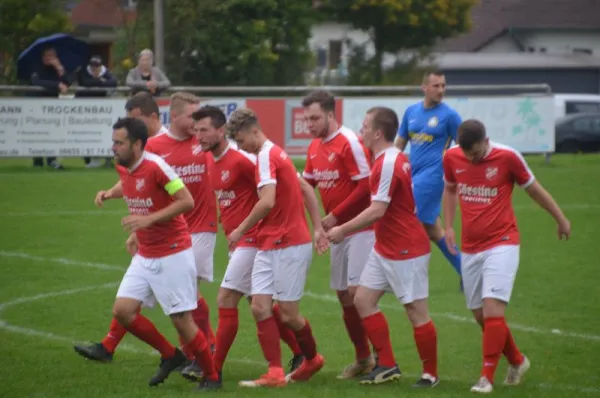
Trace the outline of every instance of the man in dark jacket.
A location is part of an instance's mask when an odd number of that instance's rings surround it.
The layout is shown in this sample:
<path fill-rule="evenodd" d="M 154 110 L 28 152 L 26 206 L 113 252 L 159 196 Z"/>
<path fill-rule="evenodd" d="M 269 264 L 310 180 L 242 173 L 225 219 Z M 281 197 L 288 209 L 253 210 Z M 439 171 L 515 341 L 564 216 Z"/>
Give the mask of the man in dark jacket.
<path fill-rule="evenodd" d="M 70 83 L 69 76 L 57 56 L 56 51 L 52 48 L 48 48 L 43 52 L 42 59 L 42 63 L 31 76 L 31 85 L 41 87 L 45 90 L 32 92 L 31 95 L 39 97 L 53 97 L 58 98 L 59 94 L 67 94 Z M 46 160 L 48 166 L 58 169 L 64 168 L 55 157 L 48 157 Z M 33 162 L 34 166 L 43 167 L 43 157 L 34 157 Z"/>
<path fill-rule="evenodd" d="M 79 87 L 99 88 L 103 88 L 107 89 L 113 87 L 117 87 L 118 83 L 116 79 L 104 64 L 100 56 L 95 55 L 91 57 L 87 67 L 81 69 L 78 74 L 77 79 Z M 100 167 L 104 164 L 110 165 L 110 158 L 105 161 L 107 162 L 102 162 L 101 158 L 97 158 L 83 157 L 87 167 L 90 168 Z M 77 91 L 76 97 L 80 98 L 83 97 L 106 97 L 108 94 L 108 90 L 103 91 Z"/>

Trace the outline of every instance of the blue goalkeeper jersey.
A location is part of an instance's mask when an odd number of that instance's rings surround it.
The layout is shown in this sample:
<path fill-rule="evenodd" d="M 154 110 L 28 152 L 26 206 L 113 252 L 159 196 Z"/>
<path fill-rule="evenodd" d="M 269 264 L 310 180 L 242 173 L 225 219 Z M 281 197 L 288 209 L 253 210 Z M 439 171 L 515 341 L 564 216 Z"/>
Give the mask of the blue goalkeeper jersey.
<path fill-rule="evenodd" d="M 412 169 L 413 183 L 417 185 L 443 185 L 443 172 L 442 159 L 445 152 L 450 146 L 452 141 L 456 141 L 457 130 L 461 122 L 461 118 L 457 112 L 444 103 L 431 108 L 425 108 L 422 101 L 407 108 L 403 116 L 399 130 L 397 134 L 411 144 L 409 157 Z"/>

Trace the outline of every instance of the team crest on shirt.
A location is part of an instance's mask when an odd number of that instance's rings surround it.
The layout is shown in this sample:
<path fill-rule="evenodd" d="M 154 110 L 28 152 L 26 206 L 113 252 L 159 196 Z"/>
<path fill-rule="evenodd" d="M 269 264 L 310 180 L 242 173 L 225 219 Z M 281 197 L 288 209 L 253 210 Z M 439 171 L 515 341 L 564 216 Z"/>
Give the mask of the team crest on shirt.
<path fill-rule="evenodd" d="M 221 172 L 221 178 L 222 182 L 226 182 L 229 178 L 230 176 L 230 172 L 227 170 L 225 170 Z"/>
<path fill-rule="evenodd" d="M 498 167 L 488 167 L 486 170 L 486 177 L 488 180 L 492 180 L 493 179 L 497 176 L 498 172 Z"/>
<path fill-rule="evenodd" d="M 145 184 L 145 180 L 142 178 L 138 179 L 136 179 L 136 190 L 139 191 L 140 191 L 144 188 Z"/>
<path fill-rule="evenodd" d="M 194 155 L 198 155 L 202 150 L 201 145 L 197 144 L 192 146 L 192 154 Z"/>
<path fill-rule="evenodd" d="M 409 174 L 410 172 L 411 167 L 409 162 L 404 162 L 402 166 L 402 170 L 406 173 L 404 174 Z"/>
<path fill-rule="evenodd" d="M 439 123 L 439 119 L 435 116 L 433 116 L 433 117 L 429 119 L 428 124 L 427 122 L 428 127 L 432 127 L 432 128 L 436 127 Z"/>
<path fill-rule="evenodd" d="M 335 160 L 336 154 L 333 152 L 331 152 L 328 157 L 328 161 L 331 162 L 333 162 Z"/>

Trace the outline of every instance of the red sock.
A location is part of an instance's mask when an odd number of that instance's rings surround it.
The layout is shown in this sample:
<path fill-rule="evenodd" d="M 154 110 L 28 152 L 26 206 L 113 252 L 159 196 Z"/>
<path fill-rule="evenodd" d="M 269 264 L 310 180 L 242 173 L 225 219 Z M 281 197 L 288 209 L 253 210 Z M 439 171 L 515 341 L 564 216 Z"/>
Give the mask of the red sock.
<path fill-rule="evenodd" d="M 126 326 L 127 331 L 154 348 L 160 353 L 163 358 L 167 358 L 172 357 L 175 353 L 176 348 L 170 343 L 166 339 L 156 328 L 149 319 L 138 313 L 131 324 L 127 327 Z"/>
<path fill-rule="evenodd" d="M 123 326 L 122 327 L 114 317 L 111 322 L 108 334 L 104 338 L 101 343 L 108 352 L 113 353 L 116 349 L 121 340 L 123 339 L 127 331 Z"/>
<path fill-rule="evenodd" d="M 210 323 L 210 317 L 208 322 L 209 328 L 208 330 L 209 332 L 207 339 L 209 346 L 213 347 L 216 343 L 216 340 L 215 335 L 213 331 L 212 327 Z"/>
<path fill-rule="evenodd" d="M 209 340 L 208 343 L 210 344 L 214 344 L 214 335 L 211 328 L 209 315 L 210 311 L 205 299 L 201 297 L 197 302 L 197 308 L 192 311 L 192 316 L 195 322 L 198 327 Z M 209 337 L 212 336 L 212 339 Z"/>
<path fill-rule="evenodd" d="M 484 320 L 485 323 L 483 337 L 483 366 L 481 375 L 487 378 L 490 383 L 494 383 L 494 374 L 507 339 L 507 326 L 506 328 L 504 317 L 491 317 Z"/>
<path fill-rule="evenodd" d="M 206 378 L 215 381 L 219 378 L 215 369 L 211 350 L 204 335 L 201 330 L 198 330 L 193 340 L 187 344 L 188 350 L 194 353 L 194 356 L 198 364 L 203 371 Z"/>
<path fill-rule="evenodd" d="M 422 364 L 423 364 L 423 373 L 427 373 L 437 378 L 438 377 L 437 360 L 437 336 L 436 329 L 432 321 L 413 329 L 414 337 Z"/>
<path fill-rule="evenodd" d="M 295 332 L 296 339 L 302 351 L 302 353 L 307 360 L 311 360 L 315 357 L 317 353 L 316 342 L 313 335 L 309 322 L 305 318 L 305 324 L 303 328 Z"/>
<path fill-rule="evenodd" d="M 391 344 L 388 324 L 386 319 L 382 312 L 379 311 L 362 319 L 363 324 L 370 341 L 377 353 L 378 357 L 379 365 L 385 367 L 397 367 Z"/>
<path fill-rule="evenodd" d="M 234 341 L 237 334 L 239 325 L 238 310 L 237 308 L 219 308 L 219 319 L 216 338 L 216 348 L 214 356 L 215 367 L 217 371 L 221 371 L 226 357 Z"/>
<path fill-rule="evenodd" d="M 279 339 L 279 333 L 275 319 L 272 315 L 271 317 L 257 323 L 258 339 L 264 356 L 268 363 L 269 368 L 282 368 L 281 359 L 281 349 Z"/>
<path fill-rule="evenodd" d="M 194 354 L 191 350 L 190 352 L 188 345 L 185 342 L 181 336 L 179 336 L 179 340 L 181 349 L 189 361 L 194 359 Z"/>
<path fill-rule="evenodd" d="M 356 359 L 359 361 L 368 358 L 371 354 L 367 335 L 355 306 L 350 306 L 348 307 L 343 307 L 343 319 L 348 334 L 355 348 Z"/>
<path fill-rule="evenodd" d="M 506 334 L 506 341 L 503 349 L 503 353 L 506 357 L 508 361 L 511 365 L 519 365 L 523 363 L 524 358 L 522 354 L 518 348 L 515 342 L 511 332 L 509 328 L 505 322 Z"/>
<path fill-rule="evenodd" d="M 284 324 L 281 320 L 279 305 L 275 304 L 272 309 L 274 318 L 278 328 L 280 337 L 290 348 L 294 356 L 302 355 L 302 351 L 296 339 L 295 333 Z"/>

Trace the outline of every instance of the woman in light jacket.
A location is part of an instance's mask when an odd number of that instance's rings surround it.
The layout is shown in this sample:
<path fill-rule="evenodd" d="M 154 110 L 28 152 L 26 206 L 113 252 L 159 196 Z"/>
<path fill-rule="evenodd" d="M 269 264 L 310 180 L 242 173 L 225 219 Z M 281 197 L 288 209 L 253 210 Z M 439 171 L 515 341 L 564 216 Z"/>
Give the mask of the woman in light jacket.
<path fill-rule="evenodd" d="M 160 68 L 153 66 L 153 52 L 149 49 L 145 49 L 140 52 L 138 63 L 136 67 L 129 70 L 126 80 L 126 85 L 132 89 L 131 96 L 141 91 L 147 91 L 156 96 L 172 85 L 170 81 Z"/>

